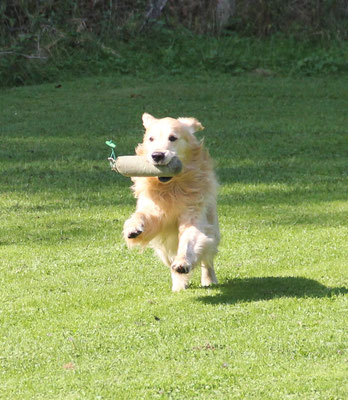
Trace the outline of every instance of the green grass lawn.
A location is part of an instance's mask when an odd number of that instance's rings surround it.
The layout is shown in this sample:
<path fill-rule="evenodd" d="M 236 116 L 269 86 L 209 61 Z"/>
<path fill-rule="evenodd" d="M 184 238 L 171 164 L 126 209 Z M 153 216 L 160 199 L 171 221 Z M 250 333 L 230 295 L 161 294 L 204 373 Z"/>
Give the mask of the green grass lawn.
<path fill-rule="evenodd" d="M 288 78 L 232 77 L 227 76 L 182 79 L 178 77 L 146 81 L 129 78 L 84 79 L 65 83 L 59 88 L 52 84 L 2 90 L 0 101 L 0 398 L 5 399 L 329 399 L 346 399 L 348 394 L 347 308 L 348 222 L 348 77 L 292 79 Z M 207 127 L 200 135 L 214 158 L 220 183 L 219 208 L 222 240 L 216 262 L 216 270 L 220 285 L 210 289 L 200 288 L 198 270 L 188 291 L 172 294 L 169 272 L 148 249 L 142 253 L 127 250 L 122 238 L 122 224 L 134 208 L 129 179 L 112 173 L 106 160 L 110 152 L 104 141 L 111 138 L 118 144 L 118 154 L 131 154 L 142 136 L 141 114 L 146 111 L 158 116 L 195 116 Z"/>

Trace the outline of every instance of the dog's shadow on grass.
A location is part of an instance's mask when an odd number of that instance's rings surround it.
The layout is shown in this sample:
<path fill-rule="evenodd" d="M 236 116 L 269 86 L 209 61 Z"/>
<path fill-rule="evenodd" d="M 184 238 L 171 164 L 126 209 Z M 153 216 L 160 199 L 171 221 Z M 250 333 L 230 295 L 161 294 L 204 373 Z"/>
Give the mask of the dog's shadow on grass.
<path fill-rule="evenodd" d="M 267 300 L 278 298 L 317 298 L 330 297 L 339 294 L 348 294 L 348 289 L 345 287 L 327 287 L 316 281 L 311 279 L 300 277 L 256 277 L 252 278 L 236 278 L 217 285 L 210 291 L 209 295 L 201 296 L 197 299 L 207 304 L 233 304 L 243 302 L 249 302 Z"/>

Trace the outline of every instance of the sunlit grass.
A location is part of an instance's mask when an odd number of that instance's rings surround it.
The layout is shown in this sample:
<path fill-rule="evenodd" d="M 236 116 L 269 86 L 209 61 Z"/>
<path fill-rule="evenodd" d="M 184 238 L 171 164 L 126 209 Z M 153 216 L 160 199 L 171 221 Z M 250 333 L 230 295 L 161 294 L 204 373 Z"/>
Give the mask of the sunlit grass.
<path fill-rule="evenodd" d="M 220 76 L 213 78 L 158 80 L 148 82 L 127 78 L 86 79 L 63 84 L 59 89 L 52 85 L 18 88 L 4 91 L 0 98 L 0 170 L 1 176 L 0 213 L 0 318 L 1 364 L 0 397 L 8 399 L 145 399 L 161 398 L 186 399 L 344 399 L 347 393 L 347 266 L 348 218 L 347 185 L 348 79 L 284 79 Z M 197 272 L 188 291 L 177 294 L 171 293 L 169 271 L 147 250 L 141 253 L 127 251 L 121 235 L 122 225 L 134 208 L 129 179 L 112 173 L 106 160 L 110 152 L 104 141 L 111 138 L 117 143 L 118 154 L 131 154 L 142 135 L 141 114 L 145 111 L 161 116 L 196 116 L 206 128 L 201 135 L 215 160 L 220 184 L 219 209 L 222 237 L 216 268 L 220 285 L 211 289 L 200 288 Z"/>

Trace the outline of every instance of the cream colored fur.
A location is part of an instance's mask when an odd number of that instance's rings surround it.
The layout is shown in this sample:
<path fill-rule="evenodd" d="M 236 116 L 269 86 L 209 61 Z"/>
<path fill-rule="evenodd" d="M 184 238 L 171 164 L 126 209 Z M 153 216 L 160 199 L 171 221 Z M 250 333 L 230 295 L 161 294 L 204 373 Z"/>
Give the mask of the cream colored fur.
<path fill-rule="evenodd" d="M 178 291 L 187 288 L 191 272 L 195 266 L 201 265 L 201 285 L 208 286 L 217 282 L 214 270 L 213 259 L 216 254 L 219 241 L 219 229 L 216 209 L 217 183 L 213 170 L 211 158 L 201 142 L 193 135 L 196 131 L 204 129 L 200 122 L 193 118 L 169 118 L 157 119 L 146 112 L 143 116 L 143 123 L 146 130 L 143 141 L 136 149 L 136 154 L 146 156 L 149 161 L 155 163 L 152 157 L 153 152 L 160 152 L 164 154 L 164 158 L 159 164 L 167 164 L 174 155 L 178 156 L 184 165 L 181 173 L 165 183 L 159 181 L 158 177 L 142 177 L 132 178 L 134 184 L 132 188 L 137 199 L 136 212 L 124 223 L 124 237 L 129 247 L 138 246 L 144 247 L 148 245 L 154 249 L 159 257 L 171 270 L 172 282 L 172 291 Z"/>

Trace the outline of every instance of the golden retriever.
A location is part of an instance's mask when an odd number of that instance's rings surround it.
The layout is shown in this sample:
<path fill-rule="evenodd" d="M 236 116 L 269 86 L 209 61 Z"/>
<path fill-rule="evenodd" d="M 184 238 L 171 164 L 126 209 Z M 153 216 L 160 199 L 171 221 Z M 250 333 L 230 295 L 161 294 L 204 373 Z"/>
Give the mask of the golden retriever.
<path fill-rule="evenodd" d="M 146 112 L 142 117 L 145 133 L 142 143 L 137 146 L 136 153 L 145 157 L 155 165 L 166 165 L 176 155 L 182 162 L 183 168 L 182 172 L 172 178 L 162 177 L 132 177 L 134 184 L 132 188 L 137 199 L 136 212 L 125 222 L 123 231 L 126 242 L 129 247 L 138 246 L 144 247 L 148 245 L 152 247 L 163 262 L 170 268 L 172 280 L 172 291 L 179 291 L 187 288 L 191 272 L 196 265 L 201 265 L 201 286 L 208 286 L 217 282 L 213 262 L 219 242 L 219 231 L 216 202 L 218 184 L 213 170 L 212 161 L 202 142 L 195 137 L 194 132 L 204 129 L 201 123 L 194 118 L 167 118 L 157 119 Z"/>

